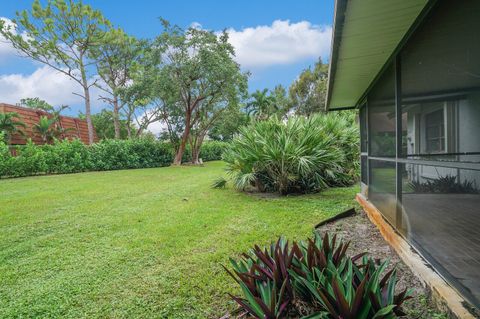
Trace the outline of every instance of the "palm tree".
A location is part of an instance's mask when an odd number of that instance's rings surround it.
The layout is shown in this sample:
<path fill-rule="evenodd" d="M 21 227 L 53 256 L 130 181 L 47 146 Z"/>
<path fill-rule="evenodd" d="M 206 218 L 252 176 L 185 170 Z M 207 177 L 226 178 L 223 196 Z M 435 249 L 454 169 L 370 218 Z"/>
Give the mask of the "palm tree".
<path fill-rule="evenodd" d="M 46 116 L 41 116 L 38 123 L 34 125 L 34 130 L 39 134 L 45 144 L 46 143 L 51 142 L 54 138 L 56 136 L 55 131 L 56 119 L 54 118 L 49 118 Z"/>
<path fill-rule="evenodd" d="M 275 99 L 272 95 L 268 95 L 268 89 L 261 90 L 263 91 L 258 90 L 251 94 L 252 99 L 247 105 L 246 109 L 249 116 L 254 115 L 257 119 L 261 120 L 265 120 L 269 118 L 274 112 L 275 104 Z"/>
<path fill-rule="evenodd" d="M 41 137 L 44 143 L 48 143 L 52 142 L 55 138 L 59 139 L 64 138 L 66 134 L 70 131 L 75 130 L 72 128 L 63 128 L 61 125 L 59 115 L 55 114 L 53 117 L 49 118 L 46 116 L 41 116 L 38 123 L 34 125 L 34 129 Z"/>
<path fill-rule="evenodd" d="M 19 128 L 26 128 L 25 123 L 21 119 L 20 115 L 15 112 L 9 112 L 7 113 L 0 113 L 0 131 L 3 135 L 4 139 L 7 144 L 10 144 L 11 139 L 12 135 L 16 133 L 21 135 L 25 135 L 23 131 Z"/>

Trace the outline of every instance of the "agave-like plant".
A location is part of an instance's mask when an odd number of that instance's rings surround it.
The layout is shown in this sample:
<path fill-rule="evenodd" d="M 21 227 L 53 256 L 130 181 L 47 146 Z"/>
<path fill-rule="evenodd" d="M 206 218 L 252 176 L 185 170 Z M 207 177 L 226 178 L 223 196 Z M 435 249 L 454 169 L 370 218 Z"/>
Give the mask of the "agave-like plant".
<path fill-rule="evenodd" d="M 227 184 L 227 180 L 225 178 L 221 177 L 219 177 L 212 183 L 211 187 L 214 188 L 220 189 L 225 188 Z"/>
<path fill-rule="evenodd" d="M 358 155 L 358 128 L 353 120 L 344 116 L 335 115 L 317 115 L 309 118 L 293 117 L 284 122 L 276 118 L 272 118 L 266 121 L 255 122 L 248 126 L 241 129 L 239 135 L 234 139 L 224 155 L 224 159 L 227 163 L 227 171 L 232 179 L 234 186 L 239 189 L 244 189 L 251 186 L 256 188 L 260 191 L 273 191 L 285 194 L 296 192 L 300 193 L 317 191 L 333 185 L 348 185 L 354 181 L 358 172 L 356 155 Z"/>

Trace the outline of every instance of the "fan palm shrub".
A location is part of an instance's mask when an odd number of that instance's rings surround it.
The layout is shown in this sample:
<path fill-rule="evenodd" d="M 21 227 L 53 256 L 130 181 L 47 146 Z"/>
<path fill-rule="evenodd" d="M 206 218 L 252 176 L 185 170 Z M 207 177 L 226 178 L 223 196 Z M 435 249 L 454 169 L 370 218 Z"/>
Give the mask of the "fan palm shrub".
<path fill-rule="evenodd" d="M 282 194 L 315 192 L 330 186 L 344 186 L 352 184 L 356 179 L 358 174 L 359 136 L 354 114 L 319 114 L 309 118 L 299 117 L 293 117 L 284 122 L 275 118 L 264 121 L 259 121 L 241 129 L 238 136 L 234 139 L 224 154 L 224 159 L 227 163 L 227 171 L 231 178 L 235 187 L 242 190 L 252 186 L 261 191 L 270 191 Z"/>

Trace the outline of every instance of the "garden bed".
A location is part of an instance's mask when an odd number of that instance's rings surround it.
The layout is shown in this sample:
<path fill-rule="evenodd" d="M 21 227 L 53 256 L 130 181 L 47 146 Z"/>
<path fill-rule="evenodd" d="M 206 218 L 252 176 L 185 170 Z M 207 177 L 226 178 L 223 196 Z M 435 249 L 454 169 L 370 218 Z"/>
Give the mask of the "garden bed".
<path fill-rule="evenodd" d="M 325 232 L 336 233 L 348 241 L 352 241 L 349 248 L 351 256 L 363 252 L 367 252 L 374 258 L 383 260 L 390 259 L 390 267 L 397 265 L 399 282 L 397 287 L 400 291 L 407 287 L 413 289 L 415 298 L 406 302 L 404 308 L 408 315 L 406 318 L 410 319 L 419 318 L 433 318 L 438 319 L 449 318 L 446 314 L 441 313 L 436 309 L 431 300 L 429 291 L 402 261 L 395 251 L 383 238 L 379 231 L 370 221 L 364 212 L 360 212 L 352 216 L 337 220 L 319 227 L 317 231 L 323 234 Z"/>

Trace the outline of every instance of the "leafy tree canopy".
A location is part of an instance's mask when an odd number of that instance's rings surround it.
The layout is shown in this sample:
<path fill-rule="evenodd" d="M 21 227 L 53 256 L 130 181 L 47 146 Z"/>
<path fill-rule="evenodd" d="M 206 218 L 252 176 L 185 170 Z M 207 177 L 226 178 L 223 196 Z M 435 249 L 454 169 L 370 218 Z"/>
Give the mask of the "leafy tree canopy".
<path fill-rule="evenodd" d="M 88 74 L 96 60 L 93 48 L 112 39 L 108 38 L 113 34 L 106 32 L 111 29 L 111 24 L 100 11 L 92 9 L 89 5 L 84 5 L 81 1 L 77 2 L 70 0 L 49 0 L 43 7 L 39 0 L 34 0 L 31 10 L 25 10 L 17 13 L 17 17 L 13 21 L 13 26 L 0 19 L 0 34 L 10 42 L 21 54 L 34 60 L 43 63 L 76 81 L 83 89 L 83 93 L 75 93 L 85 99 L 85 111 L 89 134 L 89 142 L 93 143 L 93 128 L 90 116 L 90 88 L 95 84 L 96 79 Z"/>
<path fill-rule="evenodd" d="M 47 112 L 51 112 L 54 111 L 54 107 L 47 102 L 37 97 L 33 98 L 25 98 L 21 99 L 19 103 L 17 103 L 17 105 L 26 107 L 34 109 L 42 110 Z"/>
<path fill-rule="evenodd" d="M 297 80 L 291 85 L 289 89 L 290 109 L 298 115 L 304 115 L 308 116 L 315 113 L 324 111 L 325 106 L 328 75 L 328 64 L 324 64 L 320 58 L 319 59 L 313 69 L 309 68 L 303 71 Z"/>

